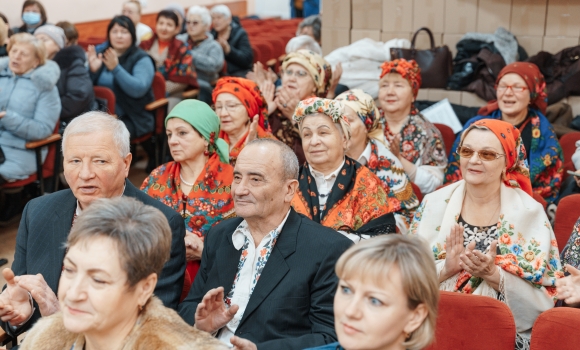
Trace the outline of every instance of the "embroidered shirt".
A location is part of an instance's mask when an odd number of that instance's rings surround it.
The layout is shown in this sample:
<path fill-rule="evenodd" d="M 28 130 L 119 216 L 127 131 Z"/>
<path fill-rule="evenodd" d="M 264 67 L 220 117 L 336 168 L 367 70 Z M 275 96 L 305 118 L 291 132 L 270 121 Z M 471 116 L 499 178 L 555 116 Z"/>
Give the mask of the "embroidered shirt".
<path fill-rule="evenodd" d="M 242 318 L 250 298 L 270 255 L 280 233 L 288 217 L 290 209 L 287 214 L 279 226 L 264 237 L 257 247 L 250 232 L 247 222 L 245 220 L 240 223 L 232 235 L 232 240 L 234 247 L 238 250 L 242 249 L 240 260 L 238 264 L 238 269 L 231 289 L 225 298 L 224 302 L 228 305 L 237 304 L 239 309 L 233 319 L 221 329 L 218 338 L 223 342 L 229 345 L 230 339 L 234 334 Z"/>
<path fill-rule="evenodd" d="M 337 178 L 338 174 L 344 165 L 344 160 L 337 169 L 328 175 L 324 175 L 324 174 L 320 172 L 315 170 L 309 165 L 310 171 L 314 177 L 319 195 L 318 202 L 319 200 L 319 207 L 320 211 L 323 211 L 328 198 L 334 184 Z"/>

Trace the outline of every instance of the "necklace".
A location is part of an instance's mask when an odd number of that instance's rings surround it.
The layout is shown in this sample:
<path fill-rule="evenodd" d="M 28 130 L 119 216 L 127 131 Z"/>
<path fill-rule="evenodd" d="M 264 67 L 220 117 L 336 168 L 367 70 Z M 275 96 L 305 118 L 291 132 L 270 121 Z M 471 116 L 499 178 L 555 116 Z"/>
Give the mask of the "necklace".
<path fill-rule="evenodd" d="M 186 185 L 190 187 L 194 187 L 192 186 L 195 184 L 187 182 L 183 177 L 181 173 L 180 172 L 180 176 L 181 182 L 182 182 Z"/>

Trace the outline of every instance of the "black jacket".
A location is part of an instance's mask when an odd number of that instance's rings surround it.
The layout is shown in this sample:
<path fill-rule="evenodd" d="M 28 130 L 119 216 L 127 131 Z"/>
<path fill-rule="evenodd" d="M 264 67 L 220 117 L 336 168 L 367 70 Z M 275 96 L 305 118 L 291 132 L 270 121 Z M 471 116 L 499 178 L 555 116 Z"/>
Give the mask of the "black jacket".
<path fill-rule="evenodd" d="M 41 274 L 49 286 L 56 295 L 65 252 L 64 246 L 71 228 L 77 202 L 71 190 L 67 189 L 33 199 L 26 206 L 23 212 L 16 239 L 16 247 L 12 269 L 16 276 L 28 274 Z M 166 307 L 176 309 L 180 299 L 183 283 L 186 263 L 184 238 L 185 234 L 185 228 L 183 219 L 178 213 L 160 202 L 153 199 L 126 181 L 124 196 L 131 197 L 160 210 L 166 217 L 172 230 L 172 242 L 170 259 L 164 266 L 154 291 L 155 295 L 161 299 Z M 35 302 L 36 309 L 31 319 L 15 332 L 19 334 L 27 330 L 41 317 L 39 309 Z M 14 334 L 6 322 L 0 322 L 1 327 L 10 335 Z"/>
<path fill-rule="evenodd" d="M 82 48 L 77 45 L 64 48 L 58 52 L 52 60 L 60 66 L 60 78 L 57 84 L 62 107 L 60 117 L 61 122 L 69 123 L 74 118 L 86 112 L 96 109 L 96 106 L 92 82 L 90 78 L 88 70 L 85 65 L 86 61 L 86 56 Z"/>
<path fill-rule="evenodd" d="M 253 53 L 247 32 L 243 29 L 236 18 L 233 18 L 231 24 L 231 32 L 228 41 L 231 49 L 230 53 L 224 56 L 227 63 L 227 72 L 228 76 L 245 77 L 248 72 L 253 69 Z M 212 34 L 216 40 L 219 33 L 212 29 Z"/>
<path fill-rule="evenodd" d="M 334 327 L 333 300 L 337 284 L 337 278 L 334 272 L 334 267 L 341 254 L 352 244 L 350 240 L 333 230 L 316 223 L 291 209 L 291 211 L 251 296 L 235 334 L 255 343 L 259 349 L 303 349 L 335 342 L 336 336 Z M 201 265 L 188 296 L 180 305 L 178 311 L 186 322 L 193 325 L 196 308 L 208 290 L 223 286 L 226 296 L 231 289 L 237 270 L 242 250 L 236 250 L 232 242 L 232 234 L 244 218 L 233 218 L 224 221 L 212 228 L 207 235 L 201 261 Z"/>

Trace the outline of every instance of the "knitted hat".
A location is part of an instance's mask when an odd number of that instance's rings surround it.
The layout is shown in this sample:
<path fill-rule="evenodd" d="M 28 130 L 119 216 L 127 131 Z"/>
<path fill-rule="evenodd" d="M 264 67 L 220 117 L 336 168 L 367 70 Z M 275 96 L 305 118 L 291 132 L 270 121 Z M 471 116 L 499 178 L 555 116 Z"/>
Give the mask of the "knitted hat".
<path fill-rule="evenodd" d="M 64 48 L 66 41 L 66 37 L 63 29 L 54 25 L 48 24 L 39 27 L 35 30 L 34 34 L 36 35 L 40 34 L 44 34 L 50 37 L 57 45 L 60 49 Z"/>

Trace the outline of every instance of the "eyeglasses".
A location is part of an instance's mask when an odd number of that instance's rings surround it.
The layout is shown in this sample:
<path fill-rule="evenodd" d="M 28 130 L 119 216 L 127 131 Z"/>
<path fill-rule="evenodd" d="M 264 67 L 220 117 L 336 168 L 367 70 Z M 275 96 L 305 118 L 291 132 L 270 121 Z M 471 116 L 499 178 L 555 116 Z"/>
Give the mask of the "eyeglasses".
<path fill-rule="evenodd" d="M 186 23 L 186 25 L 190 25 L 195 26 L 199 24 L 199 22 L 197 21 L 193 21 L 187 20 Z"/>
<path fill-rule="evenodd" d="M 282 72 L 289 77 L 294 75 L 295 77 L 299 78 L 303 78 L 307 76 L 309 74 L 305 71 L 300 70 L 294 71 L 289 69 Z"/>
<path fill-rule="evenodd" d="M 528 89 L 526 87 L 509 85 L 505 85 L 501 84 L 503 85 L 496 85 L 496 88 L 497 92 L 503 93 L 507 91 L 507 89 L 511 89 L 513 93 L 520 93 Z"/>
<path fill-rule="evenodd" d="M 499 158 L 503 156 L 505 156 L 505 154 L 500 154 L 496 152 L 489 150 L 479 150 L 481 151 L 477 151 L 478 156 L 480 160 L 485 161 L 492 161 Z M 476 151 L 468 147 L 461 146 L 457 148 L 457 152 L 461 158 L 471 158 Z"/>
<path fill-rule="evenodd" d="M 220 110 L 225 109 L 226 111 L 231 113 L 232 112 L 240 105 L 242 105 L 241 103 L 237 103 L 238 104 L 215 105 L 211 108 L 217 113 L 221 112 L 220 111 Z"/>

